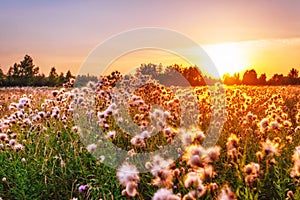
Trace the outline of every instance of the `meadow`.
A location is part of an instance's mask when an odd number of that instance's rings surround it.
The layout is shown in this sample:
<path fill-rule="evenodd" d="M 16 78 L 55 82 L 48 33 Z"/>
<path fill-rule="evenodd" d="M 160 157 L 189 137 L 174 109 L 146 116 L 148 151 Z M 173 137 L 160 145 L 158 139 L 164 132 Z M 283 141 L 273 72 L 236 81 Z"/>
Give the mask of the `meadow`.
<path fill-rule="evenodd" d="M 98 82 L 89 82 L 86 87 L 46 88 L 1 88 L 0 96 L 0 199 L 152 199 L 156 200 L 203 199 L 300 199 L 299 181 L 300 173 L 300 88 L 296 86 L 235 86 L 225 87 L 219 85 L 189 88 L 161 85 L 155 81 L 148 81 L 148 76 L 131 77 L 114 74 L 107 77 L 101 77 Z"/>

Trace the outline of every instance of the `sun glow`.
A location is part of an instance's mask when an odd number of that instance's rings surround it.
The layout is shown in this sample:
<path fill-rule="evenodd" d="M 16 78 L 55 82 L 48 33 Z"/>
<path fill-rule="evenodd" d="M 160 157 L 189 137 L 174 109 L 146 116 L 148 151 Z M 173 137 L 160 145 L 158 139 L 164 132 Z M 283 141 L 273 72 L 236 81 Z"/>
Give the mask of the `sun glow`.
<path fill-rule="evenodd" d="M 222 76 L 227 73 L 231 75 L 235 74 L 234 73 L 243 71 L 244 69 L 248 67 L 248 59 L 247 59 L 245 50 L 243 50 L 239 44 L 240 43 L 220 43 L 222 44 L 217 44 L 204 46 L 204 48 L 207 53 L 210 57 L 216 66 L 220 75 L 221 76 Z"/>

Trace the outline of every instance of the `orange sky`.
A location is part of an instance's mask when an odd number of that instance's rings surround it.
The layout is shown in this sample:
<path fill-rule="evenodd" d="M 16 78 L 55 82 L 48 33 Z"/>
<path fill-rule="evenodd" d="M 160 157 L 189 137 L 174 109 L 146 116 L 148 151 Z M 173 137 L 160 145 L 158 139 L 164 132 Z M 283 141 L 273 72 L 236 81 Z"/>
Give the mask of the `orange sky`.
<path fill-rule="evenodd" d="M 81 65 L 95 47 L 108 38 L 123 31 L 141 27 L 160 27 L 174 30 L 191 38 L 205 49 L 216 64 L 221 74 L 243 70 L 247 68 L 255 68 L 258 73 L 266 72 L 268 77 L 275 73 L 287 74 L 291 67 L 300 68 L 300 15 L 299 10 L 300 2 L 295 0 L 285 1 L 276 0 L 268 1 L 241 1 L 229 0 L 225 2 L 220 0 L 212 1 L 176 1 L 171 0 L 161 1 L 155 0 L 150 2 L 133 0 L 129 1 L 56 1 L 42 2 L 30 0 L 28 1 L 5 1 L 1 3 L 0 14 L 0 66 L 5 71 L 16 62 L 20 62 L 26 53 L 33 57 L 36 65 L 40 67 L 41 72 L 48 74 L 51 67 L 55 66 L 59 72 L 66 72 L 69 68 L 75 75 L 79 70 Z M 166 65 L 172 64 L 172 58 L 159 57 L 157 52 L 152 54 L 157 58 L 146 56 L 131 57 L 133 63 L 140 61 L 144 63 L 150 58 Z M 131 65 L 131 61 L 126 60 L 127 65 Z M 98 66 L 102 69 L 106 66 Z"/>

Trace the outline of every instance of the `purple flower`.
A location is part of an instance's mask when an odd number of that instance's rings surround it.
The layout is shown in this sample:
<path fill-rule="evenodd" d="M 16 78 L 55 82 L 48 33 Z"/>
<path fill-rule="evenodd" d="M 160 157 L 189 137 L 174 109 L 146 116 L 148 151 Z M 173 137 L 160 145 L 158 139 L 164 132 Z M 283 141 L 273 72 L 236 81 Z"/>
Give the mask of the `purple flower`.
<path fill-rule="evenodd" d="M 87 190 L 88 189 L 88 185 L 80 185 L 78 189 L 79 193 L 81 193 Z"/>

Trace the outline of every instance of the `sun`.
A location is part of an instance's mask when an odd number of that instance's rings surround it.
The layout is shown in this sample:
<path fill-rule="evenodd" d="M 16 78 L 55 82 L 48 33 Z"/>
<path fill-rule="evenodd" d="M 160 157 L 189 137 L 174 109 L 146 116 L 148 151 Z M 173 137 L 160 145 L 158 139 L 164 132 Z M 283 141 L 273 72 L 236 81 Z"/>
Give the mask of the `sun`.
<path fill-rule="evenodd" d="M 204 49 L 212 60 L 218 70 L 219 74 L 221 77 L 228 72 L 231 76 L 232 75 L 237 72 L 241 72 L 242 71 L 247 67 L 248 63 L 245 50 L 243 49 L 239 43 L 219 43 L 221 44 L 216 44 L 204 46 Z"/>

